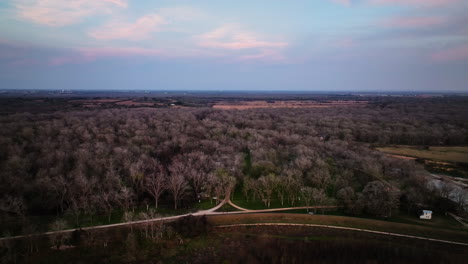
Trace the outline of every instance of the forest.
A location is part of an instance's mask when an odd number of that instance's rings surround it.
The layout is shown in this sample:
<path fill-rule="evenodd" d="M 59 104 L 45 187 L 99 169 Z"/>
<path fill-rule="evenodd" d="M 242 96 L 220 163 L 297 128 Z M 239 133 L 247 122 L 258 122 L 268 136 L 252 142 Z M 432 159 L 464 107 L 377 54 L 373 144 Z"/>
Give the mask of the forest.
<path fill-rule="evenodd" d="M 394 158 L 377 151 L 375 147 L 396 144 L 425 146 L 430 145 L 468 145 L 468 101 L 467 97 L 407 98 L 371 98 L 364 107 L 293 108 L 222 110 L 206 107 L 206 98 L 197 99 L 203 106 L 195 107 L 160 108 L 143 106 L 122 106 L 94 108 L 73 107 L 63 111 L 53 111 L 45 105 L 29 106 L 27 111 L 11 112 L 3 109 L 0 118 L 0 209 L 2 215 L 26 218 L 31 215 L 72 215 L 76 217 L 78 227 L 80 216 L 87 214 L 110 214 L 115 210 L 130 211 L 133 207 L 145 205 L 153 207 L 190 208 L 201 199 L 220 198 L 235 192 L 242 193 L 245 198 L 262 201 L 267 208 L 274 198 L 286 206 L 293 206 L 299 203 L 306 205 L 340 205 L 346 214 L 388 218 L 396 210 L 417 210 L 424 206 L 446 210 L 456 210 L 464 207 L 463 198 L 458 204 L 448 199 L 447 194 L 437 189 L 429 188 L 425 178 L 418 172 L 422 169 L 415 161 Z"/>

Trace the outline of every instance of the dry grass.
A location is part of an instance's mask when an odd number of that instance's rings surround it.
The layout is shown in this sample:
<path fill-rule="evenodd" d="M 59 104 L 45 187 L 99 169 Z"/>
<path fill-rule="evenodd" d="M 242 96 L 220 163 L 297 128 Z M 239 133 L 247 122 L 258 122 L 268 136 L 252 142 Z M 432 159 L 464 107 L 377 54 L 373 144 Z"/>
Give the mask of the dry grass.
<path fill-rule="evenodd" d="M 293 214 L 271 213 L 263 214 L 233 215 L 223 215 L 209 216 L 208 219 L 211 224 L 218 225 L 223 225 L 249 223 L 289 223 L 312 224 L 331 225 L 338 226 L 359 228 L 379 231 L 396 233 L 426 237 L 430 238 L 443 239 L 460 242 L 468 243 L 468 232 L 464 231 L 461 227 L 457 230 L 453 230 L 408 224 L 377 220 L 341 216 L 319 215 L 305 215 Z"/>
<path fill-rule="evenodd" d="M 155 103 L 147 102 L 136 102 L 131 100 L 128 100 L 124 101 L 116 102 L 115 104 L 119 105 L 132 106 L 153 106 L 154 104 Z"/>
<path fill-rule="evenodd" d="M 428 159 L 440 161 L 457 162 L 461 162 L 468 163 L 468 146 L 440 147 L 439 146 L 429 147 L 429 149 L 422 149 L 417 147 L 411 146 L 399 145 L 401 146 L 387 147 L 377 148 L 377 150 L 394 155 Z"/>
<path fill-rule="evenodd" d="M 261 100 L 257 101 L 251 101 L 229 102 L 222 102 L 218 104 L 213 105 L 213 108 L 222 109 L 236 109 L 240 110 L 260 108 L 318 108 L 339 107 L 362 106 L 368 105 L 366 101 L 327 101 L 323 102 L 315 101 L 264 101 Z"/>

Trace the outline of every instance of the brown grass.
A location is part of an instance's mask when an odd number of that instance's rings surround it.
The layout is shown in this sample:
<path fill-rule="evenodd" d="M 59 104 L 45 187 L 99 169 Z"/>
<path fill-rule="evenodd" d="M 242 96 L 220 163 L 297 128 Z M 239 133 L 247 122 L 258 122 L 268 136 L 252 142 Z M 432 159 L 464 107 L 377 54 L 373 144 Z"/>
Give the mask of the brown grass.
<path fill-rule="evenodd" d="M 433 160 L 439 162 L 447 161 L 448 162 L 463 162 L 468 163 L 468 146 L 431 146 L 427 149 L 421 149 L 414 146 L 398 145 L 396 146 L 377 148 L 377 150 L 394 155 L 401 156 L 405 156 L 417 158 L 421 158 Z"/>
<path fill-rule="evenodd" d="M 208 217 L 209 222 L 214 225 L 223 225 L 247 223 L 290 223 L 313 224 L 329 225 L 358 228 L 411 235 L 461 242 L 468 243 L 468 232 L 461 227 L 455 230 L 438 228 L 434 228 L 409 224 L 378 220 L 342 216 L 320 215 L 307 215 L 295 214 L 273 213 L 264 213 L 262 214 L 228 215 L 217 215 Z"/>
<path fill-rule="evenodd" d="M 213 108 L 230 110 L 228 109 L 236 109 L 241 110 L 259 108 L 317 108 L 340 107 L 363 106 L 367 105 L 367 101 L 328 101 L 324 102 L 314 101 L 273 101 L 271 102 L 259 100 L 260 101 L 252 101 L 230 102 L 221 102 L 217 104 L 213 105 Z"/>
<path fill-rule="evenodd" d="M 131 100 L 128 100 L 124 101 L 116 102 L 115 104 L 119 105 L 132 106 L 152 106 L 155 104 L 151 102 L 136 102 Z"/>

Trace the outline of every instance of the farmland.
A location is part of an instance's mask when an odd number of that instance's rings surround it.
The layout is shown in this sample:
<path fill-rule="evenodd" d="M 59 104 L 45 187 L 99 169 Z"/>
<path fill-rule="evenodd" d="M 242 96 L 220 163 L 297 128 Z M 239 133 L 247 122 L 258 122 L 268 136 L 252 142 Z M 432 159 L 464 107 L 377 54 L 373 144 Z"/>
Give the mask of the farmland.
<path fill-rule="evenodd" d="M 213 108 L 218 109 L 223 109 L 227 110 L 232 109 L 236 109 L 240 110 L 262 108 L 318 108 L 341 107 L 360 107 L 364 106 L 368 103 L 365 101 L 346 100 L 342 101 L 303 101 L 291 100 L 287 101 L 273 100 L 269 100 L 267 101 L 252 101 L 224 102 L 220 102 L 213 105 Z"/>
<path fill-rule="evenodd" d="M 387 153 L 418 158 L 434 160 L 444 162 L 444 161 L 451 162 L 455 162 L 468 163 L 468 146 L 429 146 L 425 148 L 423 147 L 412 146 L 402 145 L 397 146 L 392 146 L 377 148 L 377 150 Z"/>

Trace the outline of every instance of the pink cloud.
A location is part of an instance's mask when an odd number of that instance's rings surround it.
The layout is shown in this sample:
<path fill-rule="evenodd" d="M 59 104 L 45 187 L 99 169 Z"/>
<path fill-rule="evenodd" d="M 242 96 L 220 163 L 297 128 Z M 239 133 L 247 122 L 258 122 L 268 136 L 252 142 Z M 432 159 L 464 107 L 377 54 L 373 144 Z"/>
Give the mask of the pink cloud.
<path fill-rule="evenodd" d="M 446 19 L 441 17 L 401 17 L 397 18 L 394 18 L 384 21 L 384 25 L 391 27 L 411 28 L 426 27 L 438 25 L 442 24 L 446 22 Z"/>
<path fill-rule="evenodd" d="M 113 12 L 116 7 L 123 8 L 127 8 L 127 2 L 124 0 L 49 0 L 14 0 L 18 16 L 24 19 L 40 24 L 51 26 L 63 26 L 72 24 L 80 21 L 85 17 L 98 14 L 109 14 Z"/>
<path fill-rule="evenodd" d="M 156 49 L 152 49 L 133 47 L 115 48 L 117 47 L 109 47 L 107 48 L 88 48 L 80 49 L 81 54 L 87 57 L 95 58 L 100 57 L 116 57 L 137 56 L 157 56 L 162 55 L 165 53 Z"/>
<path fill-rule="evenodd" d="M 349 6 L 351 5 L 352 1 L 350 0 L 331 0 L 331 1 L 342 5 Z"/>
<path fill-rule="evenodd" d="M 285 47 L 289 44 L 285 42 L 280 42 L 260 40 L 262 37 L 257 34 L 247 31 L 241 30 L 239 26 L 233 24 L 229 24 L 220 27 L 210 32 L 204 34 L 198 37 L 200 46 L 212 48 L 225 49 L 238 50 L 256 48 L 281 48 Z"/>
<path fill-rule="evenodd" d="M 149 38 L 153 32 L 160 31 L 162 25 L 165 24 L 165 20 L 161 16 L 154 14 L 144 16 L 138 19 L 134 23 L 120 22 L 116 21 L 110 22 L 99 28 L 93 30 L 89 32 L 90 36 L 96 39 L 101 40 L 125 39 L 137 41 Z"/>
<path fill-rule="evenodd" d="M 432 59 L 436 60 L 437 61 L 449 61 L 464 60 L 468 60 L 468 44 L 463 46 L 454 47 L 436 52 L 431 55 Z"/>
<path fill-rule="evenodd" d="M 447 5 L 461 1 L 459 0 L 369 0 L 370 3 L 375 4 L 380 4 L 378 5 L 385 4 L 389 4 L 408 5 L 431 6 L 442 6 Z"/>

